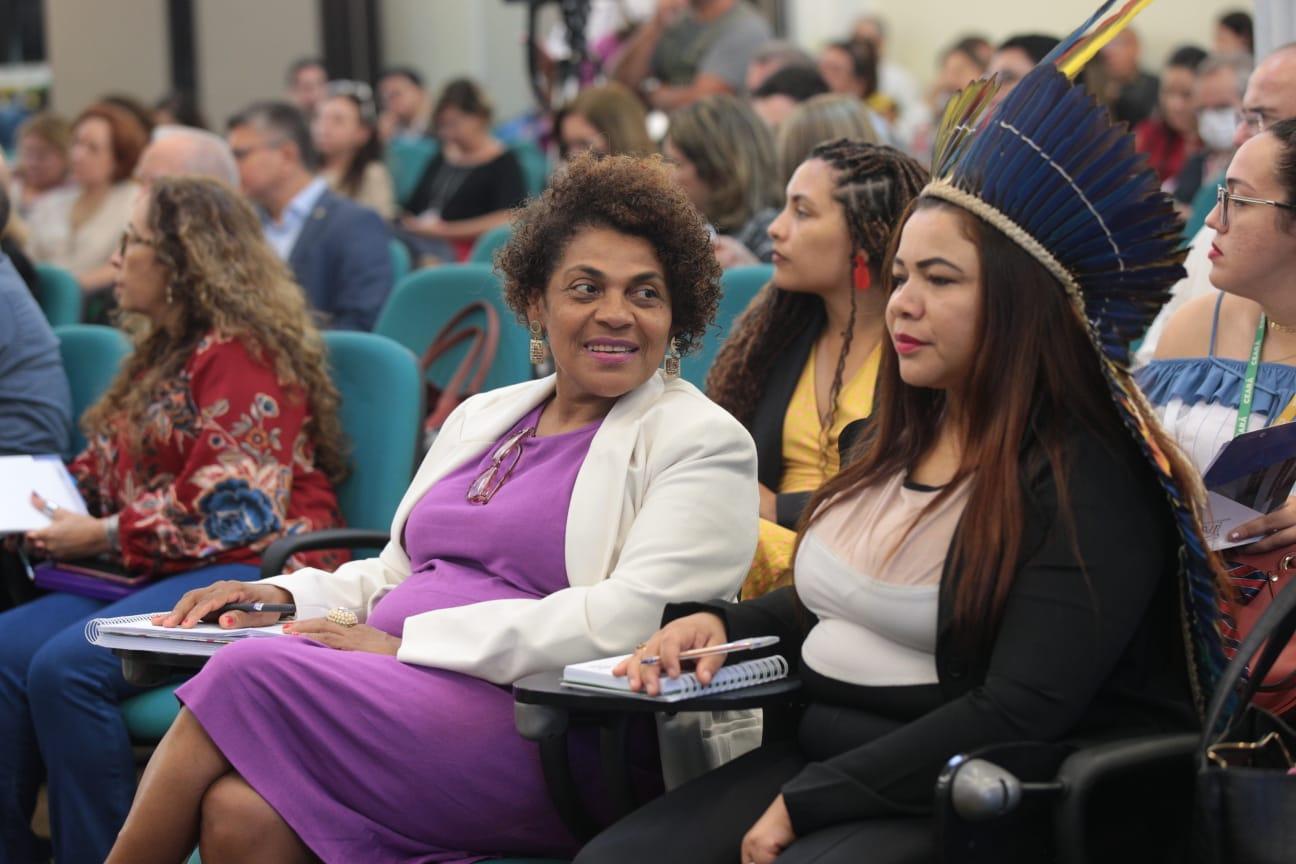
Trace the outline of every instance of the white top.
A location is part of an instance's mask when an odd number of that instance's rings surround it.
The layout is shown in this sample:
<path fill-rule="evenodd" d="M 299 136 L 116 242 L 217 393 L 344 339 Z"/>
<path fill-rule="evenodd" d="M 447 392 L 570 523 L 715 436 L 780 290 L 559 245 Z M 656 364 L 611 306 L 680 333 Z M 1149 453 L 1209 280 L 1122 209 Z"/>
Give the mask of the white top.
<path fill-rule="evenodd" d="M 1157 409 L 1163 426 L 1175 441 L 1185 452 L 1199 473 L 1204 474 L 1215 457 L 1226 444 L 1233 439 L 1238 414 L 1237 408 L 1218 403 L 1198 402 L 1189 406 L 1180 398 L 1176 397 Z M 1263 428 L 1268 424 L 1267 415 L 1253 411 L 1248 421 L 1248 432 Z"/>
<path fill-rule="evenodd" d="M 44 195 L 32 206 L 28 222 L 30 255 L 35 262 L 55 265 L 76 275 L 106 265 L 119 244 L 122 233 L 127 226 L 138 188 L 133 182 L 123 181 L 112 186 L 99 207 L 75 230 L 72 225 L 72 210 L 81 192 L 79 187 L 60 188 Z"/>
<path fill-rule="evenodd" d="M 905 485 L 903 476 L 898 476 L 834 504 L 804 535 L 794 566 L 799 598 L 819 619 L 802 646 L 802 660 L 817 672 L 835 680 L 863 686 L 897 686 L 930 684 L 938 681 L 935 661 L 940 579 L 951 542 L 966 503 L 968 487 L 965 483 L 928 512 L 941 490 Z"/>

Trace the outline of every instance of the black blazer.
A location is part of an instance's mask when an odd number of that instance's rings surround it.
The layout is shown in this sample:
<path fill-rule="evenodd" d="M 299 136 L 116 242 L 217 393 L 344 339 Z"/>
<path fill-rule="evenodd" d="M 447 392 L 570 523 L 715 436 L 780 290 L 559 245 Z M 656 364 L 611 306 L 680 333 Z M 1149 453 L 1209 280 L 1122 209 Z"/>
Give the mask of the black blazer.
<path fill-rule="evenodd" d="M 810 354 L 826 323 L 826 314 L 820 309 L 813 322 L 776 360 L 752 415 L 749 428 L 757 449 L 759 483 L 774 491 L 778 489 L 783 471 L 782 439 L 784 422 L 787 409 Z M 812 492 L 777 494 L 777 523 L 794 530 Z"/>
<path fill-rule="evenodd" d="M 956 641 L 952 632 L 954 590 L 963 574 L 958 562 L 947 556 L 940 585 L 936 659 L 941 703 L 936 709 L 837 756 L 810 764 L 781 790 L 798 836 L 847 820 L 930 811 L 936 776 L 950 756 L 1003 742 L 1077 740 L 1196 727 L 1179 613 L 1178 534 L 1165 496 L 1133 441 L 1108 442 L 1087 431 L 1076 431 L 1069 445 L 1068 504 L 1075 531 L 1067 530 L 1058 516 L 1058 491 L 1046 461 L 1027 448 L 1023 457 L 1024 533 L 1020 562 L 993 644 L 969 647 Z M 703 609 L 723 616 L 731 639 L 776 633 L 782 639 L 778 651 L 797 663 L 800 645 L 816 620 L 789 587 L 740 604 L 680 604 L 667 607 L 665 621 Z"/>

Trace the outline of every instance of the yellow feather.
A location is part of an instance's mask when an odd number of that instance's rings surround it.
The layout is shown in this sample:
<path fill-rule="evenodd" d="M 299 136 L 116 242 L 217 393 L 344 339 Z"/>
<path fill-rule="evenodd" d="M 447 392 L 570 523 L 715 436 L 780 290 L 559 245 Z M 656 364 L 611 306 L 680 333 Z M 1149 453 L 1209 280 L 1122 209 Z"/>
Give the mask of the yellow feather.
<path fill-rule="evenodd" d="M 1136 0 L 1112 21 L 1097 31 L 1084 46 L 1061 63 L 1058 69 L 1073 81 L 1086 64 L 1106 45 L 1127 26 L 1132 19 L 1152 2 L 1152 0 Z"/>

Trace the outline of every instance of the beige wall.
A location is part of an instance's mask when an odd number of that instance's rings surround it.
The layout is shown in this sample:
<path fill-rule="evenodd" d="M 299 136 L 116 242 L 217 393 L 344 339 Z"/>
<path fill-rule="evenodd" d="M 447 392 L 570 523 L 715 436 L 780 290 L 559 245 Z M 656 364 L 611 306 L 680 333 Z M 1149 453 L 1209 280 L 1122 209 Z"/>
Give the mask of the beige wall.
<path fill-rule="evenodd" d="M 494 101 L 498 119 L 505 119 L 529 108 L 532 100 L 525 70 L 525 57 L 522 44 L 526 29 L 525 4 L 505 3 L 501 0 L 382 0 L 381 36 L 386 64 L 409 65 L 421 71 L 433 93 L 449 78 L 466 75 L 482 83 Z"/>
<path fill-rule="evenodd" d="M 150 102 L 162 95 L 169 83 L 169 63 L 164 0 L 45 0 L 48 59 L 53 71 L 52 106 L 71 117 L 102 94 L 109 91 L 131 94 Z"/>
<path fill-rule="evenodd" d="M 281 98 L 285 91 L 284 76 L 287 66 L 297 58 L 321 53 L 321 36 L 317 0 L 197 0 L 195 21 L 200 101 L 213 128 L 221 130 L 227 117 L 254 99 Z"/>
<path fill-rule="evenodd" d="M 844 34 L 855 17 L 866 12 L 877 12 L 889 22 L 891 30 L 889 54 L 925 82 L 931 79 L 938 52 L 966 33 L 978 33 L 997 41 L 1013 33 L 1036 31 L 1062 36 L 1081 23 L 1098 5 L 1098 0 L 788 0 L 792 38 L 813 49 Z M 1175 46 L 1189 41 L 1209 50 L 1215 17 L 1224 12 L 1240 8 L 1251 10 L 1251 0 L 1157 0 L 1136 17 L 1132 26 L 1143 36 L 1145 65 L 1156 70 Z"/>

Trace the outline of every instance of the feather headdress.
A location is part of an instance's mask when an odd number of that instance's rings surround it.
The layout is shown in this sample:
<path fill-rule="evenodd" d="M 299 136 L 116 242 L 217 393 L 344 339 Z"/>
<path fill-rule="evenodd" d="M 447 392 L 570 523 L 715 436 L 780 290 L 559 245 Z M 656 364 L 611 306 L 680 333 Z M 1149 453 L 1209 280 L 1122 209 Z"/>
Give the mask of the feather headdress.
<path fill-rule="evenodd" d="M 1128 373 L 1131 341 L 1141 337 L 1169 296 L 1172 285 L 1185 275 L 1180 221 L 1126 128 L 1114 124 L 1104 108 L 1072 81 L 1086 63 L 1152 0 L 1129 0 L 1109 15 L 1119 0 L 1108 0 L 1000 101 L 997 80 L 976 81 L 949 102 L 937 135 L 931 182 L 922 193 L 966 209 L 1004 233 L 1045 267 L 1061 284 L 1098 351 L 1106 380 L 1121 417 L 1154 467 L 1173 506 L 1183 541 L 1183 611 L 1196 695 L 1208 694 L 1225 663 L 1218 627 L 1217 569 L 1199 525 L 1205 495 L 1197 478 L 1188 489 L 1172 476 L 1170 463 L 1150 431 L 1159 421 Z"/>

